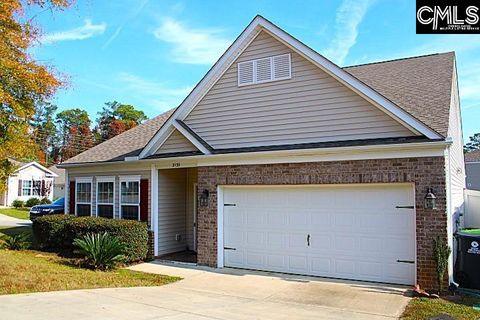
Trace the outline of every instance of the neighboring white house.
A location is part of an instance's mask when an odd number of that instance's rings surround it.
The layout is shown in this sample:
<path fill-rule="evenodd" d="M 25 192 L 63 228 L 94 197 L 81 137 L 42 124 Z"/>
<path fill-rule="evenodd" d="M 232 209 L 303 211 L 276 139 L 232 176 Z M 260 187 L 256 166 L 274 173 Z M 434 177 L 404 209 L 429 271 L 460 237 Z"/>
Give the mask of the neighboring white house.
<path fill-rule="evenodd" d="M 58 169 L 57 165 L 53 165 L 48 168 L 48 169 L 53 172 L 58 176 L 54 178 L 53 198 L 55 199 L 59 198 L 64 197 L 65 193 L 64 189 L 65 187 L 65 169 L 59 168 Z"/>
<path fill-rule="evenodd" d="M 19 200 L 25 201 L 33 197 L 41 199 L 44 198 L 53 199 L 53 180 L 58 175 L 36 162 L 23 163 L 21 162 L 11 160 L 18 168 L 13 174 L 8 177 L 7 187 L 7 191 L 0 195 L 0 205 L 7 206 L 12 206 L 13 201 L 18 199 Z"/>

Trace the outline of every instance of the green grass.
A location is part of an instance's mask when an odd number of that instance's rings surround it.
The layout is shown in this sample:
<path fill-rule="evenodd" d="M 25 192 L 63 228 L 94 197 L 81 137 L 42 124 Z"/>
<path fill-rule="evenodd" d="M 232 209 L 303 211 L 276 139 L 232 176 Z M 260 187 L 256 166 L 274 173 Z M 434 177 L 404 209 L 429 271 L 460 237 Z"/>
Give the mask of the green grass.
<path fill-rule="evenodd" d="M 20 219 L 24 219 L 28 220 L 29 218 L 29 209 L 27 208 L 20 209 L 12 208 L 0 208 L 0 214 L 3 214 L 12 217 Z"/>
<path fill-rule="evenodd" d="M 18 251 L 0 250 L 0 295 L 5 294 L 40 292 L 66 290 L 100 288 L 125 287 L 148 286 L 160 286 L 180 280 L 180 278 L 168 276 L 137 272 L 125 269 L 119 269 L 107 272 L 87 270 L 76 266 L 73 260 L 60 257 L 53 253 L 48 253 L 37 251 Z"/>
<path fill-rule="evenodd" d="M 471 297 L 460 296 L 454 298 L 454 300 L 419 298 L 412 299 L 408 305 L 401 318 L 405 320 L 420 320 L 429 319 L 432 317 L 440 315 L 448 315 L 458 320 L 469 320 L 480 319 L 480 311 L 473 309 L 473 305 L 480 303 L 480 299 Z"/>

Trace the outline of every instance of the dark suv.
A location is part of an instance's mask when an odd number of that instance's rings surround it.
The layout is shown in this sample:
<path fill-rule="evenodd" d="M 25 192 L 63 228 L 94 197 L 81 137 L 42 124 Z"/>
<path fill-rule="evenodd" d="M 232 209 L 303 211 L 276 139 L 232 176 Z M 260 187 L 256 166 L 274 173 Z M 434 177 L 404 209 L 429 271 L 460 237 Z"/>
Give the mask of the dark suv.
<path fill-rule="evenodd" d="M 64 214 L 64 198 L 59 198 L 50 204 L 40 205 L 33 206 L 29 212 L 30 218 L 32 221 L 39 217 L 46 215 L 60 214 Z"/>

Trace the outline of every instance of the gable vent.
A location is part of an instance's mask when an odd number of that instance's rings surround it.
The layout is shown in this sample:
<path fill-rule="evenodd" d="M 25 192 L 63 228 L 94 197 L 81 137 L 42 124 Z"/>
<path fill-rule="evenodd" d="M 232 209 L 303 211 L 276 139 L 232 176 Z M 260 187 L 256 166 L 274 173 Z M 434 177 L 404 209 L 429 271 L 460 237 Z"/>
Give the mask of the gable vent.
<path fill-rule="evenodd" d="M 240 86 L 286 79 L 291 79 L 291 59 L 290 54 L 285 54 L 283 55 L 275 56 L 238 63 L 238 85 Z"/>

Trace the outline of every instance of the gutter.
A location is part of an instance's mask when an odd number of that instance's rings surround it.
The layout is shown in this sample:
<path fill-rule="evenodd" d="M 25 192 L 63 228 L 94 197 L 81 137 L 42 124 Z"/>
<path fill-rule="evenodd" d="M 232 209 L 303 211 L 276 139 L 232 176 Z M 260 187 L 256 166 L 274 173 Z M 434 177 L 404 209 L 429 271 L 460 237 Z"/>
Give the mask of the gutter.
<path fill-rule="evenodd" d="M 160 161 L 167 161 L 169 162 L 183 160 L 193 161 L 213 159 L 218 160 L 233 158 L 237 159 L 242 158 L 249 158 L 254 157 L 258 158 L 265 157 L 298 156 L 304 156 L 325 155 L 335 153 L 343 153 L 377 151 L 390 149 L 399 150 L 422 149 L 445 149 L 453 143 L 450 139 L 428 142 L 418 142 L 381 145 L 365 145 L 357 146 L 335 147 L 312 149 L 299 149 L 289 150 L 267 151 L 237 153 L 217 154 L 173 157 L 166 158 L 146 159 L 142 159 L 134 157 L 129 157 L 124 161 L 87 162 L 85 163 L 68 163 L 58 164 L 57 167 L 65 169 L 76 167 L 82 167 L 96 165 L 107 165 L 132 163 L 157 163 Z"/>

